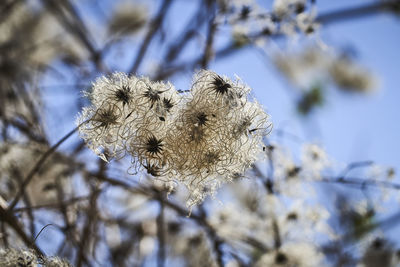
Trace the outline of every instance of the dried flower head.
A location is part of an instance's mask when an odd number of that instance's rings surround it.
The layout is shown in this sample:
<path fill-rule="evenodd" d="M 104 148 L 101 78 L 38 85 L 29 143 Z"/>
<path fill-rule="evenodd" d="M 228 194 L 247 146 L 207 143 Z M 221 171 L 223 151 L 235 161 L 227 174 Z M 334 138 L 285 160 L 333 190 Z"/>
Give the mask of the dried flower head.
<path fill-rule="evenodd" d="M 262 152 L 262 137 L 269 133 L 270 127 L 268 116 L 257 102 L 253 102 L 249 97 L 250 88 L 243 84 L 238 79 L 234 81 L 210 71 L 202 70 L 195 75 L 190 93 L 180 96 L 170 83 L 154 82 L 145 77 L 130 77 L 121 73 L 115 73 L 108 77 L 99 78 L 93 85 L 93 90 L 88 95 L 92 102 L 92 106 L 85 108 L 78 122 L 81 135 L 92 149 L 104 159 L 119 155 L 128 154 L 132 157 L 132 168 L 137 171 L 145 169 L 147 173 L 172 186 L 178 181 L 186 185 L 190 194 L 187 204 L 191 206 L 200 202 L 209 194 L 213 194 L 221 184 L 246 171 Z"/>

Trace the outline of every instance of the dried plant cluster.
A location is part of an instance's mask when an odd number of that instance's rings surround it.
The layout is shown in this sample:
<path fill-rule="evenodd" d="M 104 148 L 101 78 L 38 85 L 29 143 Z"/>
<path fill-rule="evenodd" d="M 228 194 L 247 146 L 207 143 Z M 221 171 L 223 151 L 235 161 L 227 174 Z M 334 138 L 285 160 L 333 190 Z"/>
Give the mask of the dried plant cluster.
<path fill-rule="evenodd" d="M 171 83 L 154 82 L 145 77 L 128 76 L 122 73 L 115 73 L 108 77 L 101 77 L 94 83 L 92 91 L 87 94 L 93 105 L 84 108 L 78 120 L 79 132 L 90 148 L 105 161 L 127 155 L 132 157 L 132 169 L 135 173 L 144 169 L 151 175 L 164 182 L 171 190 L 181 181 L 188 189 L 191 195 L 186 205 L 191 206 L 202 201 L 206 195 L 211 194 L 223 183 L 241 175 L 255 162 L 262 152 L 263 148 L 262 138 L 268 133 L 271 127 L 267 115 L 260 105 L 249 98 L 250 88 L 238 80 L 234 81 L 210 71 L 203 70 L 195 74 L 190 92 L 180 95 Z"/>
<path fill-rule="evenodd" d="M 45 257 L 36 255 L 35 251 L 31 250 L 4 249 L 0 249 L 0 266 L 5 267 L 13 267 L 17 266 L 32 267 L 40 266 L 53 267 L 72 267 L 72 265 L 67 261 L 63 259 L 56 257 Z"/>

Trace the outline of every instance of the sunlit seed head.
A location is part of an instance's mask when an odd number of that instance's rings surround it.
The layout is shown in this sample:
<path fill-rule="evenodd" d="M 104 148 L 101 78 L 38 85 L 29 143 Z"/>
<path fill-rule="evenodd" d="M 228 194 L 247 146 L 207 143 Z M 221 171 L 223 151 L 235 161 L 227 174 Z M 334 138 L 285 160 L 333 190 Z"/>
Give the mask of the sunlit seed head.
<path fill-rule="evenodd" d="M 240 121 L 235 127 L 234 131 L 235 133 L 235 135 L 239 136 L 243 134 L 247 134 L 247 132 L 249 128 L 250 127 L 252 122 L 250 117 L 246 117 Z"/>

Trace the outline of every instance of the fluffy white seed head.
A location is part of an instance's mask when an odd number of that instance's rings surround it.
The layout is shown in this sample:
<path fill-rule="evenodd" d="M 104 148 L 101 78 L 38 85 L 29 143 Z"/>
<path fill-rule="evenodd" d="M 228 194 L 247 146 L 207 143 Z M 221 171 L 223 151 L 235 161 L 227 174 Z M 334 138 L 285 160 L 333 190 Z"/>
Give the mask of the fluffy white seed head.
<path fill-rule="evenodd" d="M 170 83 L 154 82 L 144 77 L 130 77 L 119 72 L 107 77 L 100 78 L 94 83 L 92 92 L 87 95 L 93 103 L 84 109 L 78 121 L 80 133 L 90 148 L 105 160 L 120 155 L 130 154 L 132 161 L 132 168 L 137 171 L 145 169 L 147 173 L 168 184 L 171 189 L 180 181 L 189 189 L 190 194 L 187 204 L 191 206 L 200 202 L 209 194 L 213 194 L 220 185 L 245 172 L 257 159 L 262 152 L 263 145 L 262 138 L 270 131 L 271 125 L 266 114 L 260 105 L 249 97 L 250 88 L 237 79 L 233 81 L 212 71 L 203 70 L 195 74 L 190 93 L 181 96 Z"/>

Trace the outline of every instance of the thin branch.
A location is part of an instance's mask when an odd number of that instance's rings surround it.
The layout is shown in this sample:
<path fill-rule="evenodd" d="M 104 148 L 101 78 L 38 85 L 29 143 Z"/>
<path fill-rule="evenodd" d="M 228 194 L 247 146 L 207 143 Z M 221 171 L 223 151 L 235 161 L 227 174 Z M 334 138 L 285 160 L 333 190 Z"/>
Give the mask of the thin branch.
<path fill-rule="evenodd" d="M 364 189 L 367 187 L 374 187 L 379 186 L 392 189 L 399 190 L 400 190 L 400 184 L 398 184 L 386 181 L 374 180 L 368 180 L 364 178 L 352 177 L 345 177 L 347 178 L 339 177 L 340 178 L 334 177 L 323 177 L 321 180 L 317 180 L 317 182 L 334 183 L 336 183 L 346 185 L 351 185 Z"/>
<path fill-rule="evenodd" d="M 26 212 L 29 208 L 33 210 L 42 209 L 58 209 L 60 205 L 65 207 L 71 205 L 73 205 L 78 202 L 88 200 L 89 196 L 85 196 L 83 197 L 78 197 L 72 198 L 61 203 L 50 204 L 46 204 L 28 207 L 26 207 L 14 208 L 14 213 L 21 212 Z"/>
<path fill-rule="evenodd" d="M 348 165 L 343 171 L 339 177 L 344 178 L 346 177 L 349 172 L 355 169 L 372 165 L 375 162 L 371 161 L 362 161 L 360 162 L 356 162 L 348 164 Z"/>

